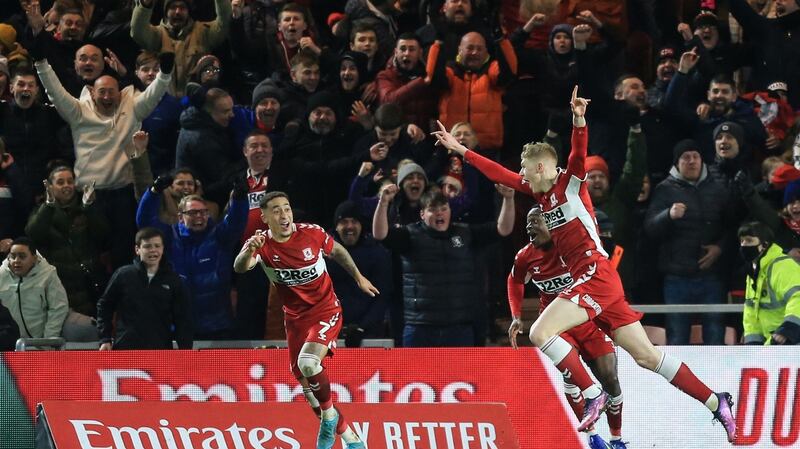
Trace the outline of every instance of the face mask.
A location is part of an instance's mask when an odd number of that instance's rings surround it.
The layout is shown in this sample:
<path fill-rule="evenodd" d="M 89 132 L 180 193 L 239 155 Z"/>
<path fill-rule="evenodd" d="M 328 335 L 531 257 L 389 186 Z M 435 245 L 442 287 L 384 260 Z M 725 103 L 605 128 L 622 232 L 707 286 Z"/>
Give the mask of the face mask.
<path fill-rule="evenodd" d="M 755 261 L 758 257 L 760 253 L 758 246 L 740 246 L 740 253 L 744 260 L 751 263 Z"/>

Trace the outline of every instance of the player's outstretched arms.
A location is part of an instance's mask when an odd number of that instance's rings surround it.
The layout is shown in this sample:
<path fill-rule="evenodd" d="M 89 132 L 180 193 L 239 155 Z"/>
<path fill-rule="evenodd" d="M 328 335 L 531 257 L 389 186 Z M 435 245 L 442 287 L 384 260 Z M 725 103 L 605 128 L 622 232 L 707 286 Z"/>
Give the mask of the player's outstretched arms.
<path fill-rule="evenodd" d="M 257 250 L 261 248 L 265 244 L 266 238 L 261 230 L 257 230 L 255 234 L 248 239 L 240 252 L 235 259 L 234 264 L 234 271 L 237 273 L 244 273 L 252 269 L 256 265 L 256 260 L 254 256 Z"/>
<path fill-rule="evenodd" d="M 585 113 L 591 100 L 580 97 L 578 97 L 578 85 L 576 85 L 573 90 L 570 104 L 573 115 L 573 126 L 578 127 L 586 127 Z"/>
<path fill-rule="evenodd" d="M 365 277 L 361 274 L 352 258 L 346 248 L 337 242 L 334 242 L 333 250 L 331 252 L 330 257 L 334 260 L 350 274 L 356 282 L 360 289 L 373 298 L 380 293 L 376 287 Z"/>

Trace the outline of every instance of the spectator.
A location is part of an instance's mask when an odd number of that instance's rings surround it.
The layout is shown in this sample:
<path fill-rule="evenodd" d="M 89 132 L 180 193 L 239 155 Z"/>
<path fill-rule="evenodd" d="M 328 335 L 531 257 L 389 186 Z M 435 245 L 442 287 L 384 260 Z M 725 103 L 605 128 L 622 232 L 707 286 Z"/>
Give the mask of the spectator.
<path fill-rule="evenodd" d="M 767 86 L 766 91 L 758 91 L 745 93 L 740 97 L 752 103 L 756 114 L 765 126 L 768 136 L 765 146 L 770 152 L 778 153 L 791 144 L 791 140 L 797 134 L 791 132 L 795 124 L 795 113 L 792 107 L 788 102 L 788 84 L 782 81 L 775 81 Z"/>
<path fill-rule="evenodd" d="M 94 202 L 93 188 L 89 185 L 82 185 L 82 194 L 78 194 L 73 170 L 65 166 L 57 166 L 50 173 L 45 183 L 46 195 L 44 203 L 31 214 L 25 232 L 58 271 L 58 275 L 69 299 L 69 313 L 64 326 L 63 335 L 69 341 L 96 341 L 97 335 L 94 321 L 97 300 L 105 287 L 107 272 L 100 259 L 105 241 L 111 237 L 111 227 L 107 219 Z"/>
<path fill-rule="evenodd" d="M 159 219 L 163 222 L 170 225 L 174 225 L 178 223 L 180 216 L 178 205 L 181 199 L 190 195 L 194 195 L 203 196 L 202 187 L 200 182 L 196 177 L 193 170 L 184 167 L 174 169 L 170 173 L 158 177 L 155 181 L 157 191 L 163 189 L 161 195 L 161 206 L 159 210 Z M 209 217 L 215 221 L 219 219 L 219 206 L 212 202 L 207 202 L 207 206 L 209 210 Z"/>
<path fill-rule="evenodd" d="M 455 59 L 462 37 L 470 32 L 476 32 L 482 35 L 485 40 L 489 40 L 491 34 L 479 17 L 473 13 L 473 0 L 446 0 L 442 6 L 439 17 L 431 18 L 431 22 L 416 31 L 421 44 L 424 48 L 429 49 L 437 40 L 442 41 L 442 51 L 446 60 Z"/>
<path fill-rule="evenodd" d="M 33 199 L 22 172 L 16 163 L 12 155 L 6 152 L 4 139 L 0 136 L 0 257 L 5 256 L 10 248 L 10 244 L 13 239 L 22 235 L 25 221 L 33 205 Z"/>
<path fill-rule="evenodd" d="M 236 171 L 232 178 L 234 183 L 246 182 L 248 189 L 247 197 L 249 206 L 247 221 L 241 240 L 242 244 L 259 230 L 267 231 L 268 227 L 262 219 L 260 201 L 268 192 L 282 189 L 283 177 L 287 176 L 279 169 L 272 169 L 273 149 L 269 136 L 259 129 L 254 129 L 248 135 L 242 148 L 246 163 L 244 167 Z M 263 270 L 251 270 L 237 275 L 237 299 L 235 321 L 235 327 L 239 338 L 247 340 L 264 338 L 270 283 Z"/>
<path fill-rule="evenodd" d="M 352 27 L 350 34 L 349 43 L 350 51 L 360 53 L 366 56 L 366 70 L 363 74 L 362 82 L 365 83 L 373 81 L 377 73 L 385 67 L 387 58 L 389 53 L 380 53 L 375 29 L 367 23 L 358 23 Z M 371 100 L 374 100 L 375 91 L 373 87 Z"/>
<path fill-rule="evenodd" d="M 11 79 L 11 92 L 13 97 L 10 101 L 0 103 L 0 133 L 5 141 L 7 152 L 12 156 L 23 175 L 29 190 L 38 196 L 43 193 L 41 181 L 48 175 L 46 165 L 49 160 L 60 158 L 66 161 L 74 160 L 72 145 L 60 130 L 66 126 L 53 106 L 44 106 L 38 99 L 40 91 L 35 72 L 25 68 L 19 68 Z"/>
<path fill-rule="evenodd" d="M 149 134 L 149 142 L 147 150 L 152 173 L 157 176 L 168 173 L 173 169 L 175 160 L 175 152 L 180 124 L 179 120 L 183 107 L 179 99 L 167 93 L 163 95 L 157 106 L 149 116 L 142 121 L 142 130 Z M 157 54 L 143 50 L 137 57 L 135 63 L 135 75 L 145 88 L 149 87 L 155 80 L 160 71 L 160 67 Z"/>
<path fill-rule="evenodd" d="M 675 166 L 667 179 L 658 184 L 654 192 L 644 223 L 645 230 L 651 237 L 659 240 L 659 270 L 664 276 L 664 300 L 666 304 L 718 304 L 724 302 L 726 291 L 722 281 L 724 275 L 720 271 L 726 258 L 731 257 L 723 252 L 731 235 L 726 227 L 730 225 L 728 193 L 725 188 L 709 175 L 707 165 L 702 161 L 698 143 L 687 138 L 677 144 L 674 151 Z M 691 320 L 684 314 L 671 314 L 666 318 L 668 344 L 685 345 L 689 343 Z M 724 344 L 724 322 L 720 313 L 705 313 L 703 317 L 703 344 Z"/>
<path fill-rule="evenodd" d="M 405 114 L 406 122 L 414 124 L 427 131 L 432 129 L 431 122 L 434 117 L 438 100 L 435 90 L 425 83 L 425 68 L 422 61 L 422 51 L 419 40 L 414 34 L 405 33 L 400 35 L 394 50 L 394 55 L 385 69 L 378 73 L 376 80 L 379 104 L 397 103 Z"/>
<path fill-rule="evenodd" d="M 287 114 L 281 115 L 282 105 L 285 101 L 282 91 L 272 79 L 264 79 L 252 91 L 250 108 L 242 106 L 234 106 L 234 116 L 230 124 L 234 137 L 234 144 L 238 147 L 243 147 L 246 138 L 255 128 L 266 133 L 276 148 L 282 142 L 285 120 L 280 119 Z"/>
<path fill-rule="evenodd" d="M 754 152 L 764 148 L 767 138 L 764 126 L 755 114 L 751 105 L 747 102 L 738 98 L 736 86 L 730 78 L 724 75 L 714 76 L 709 84 L 707 94 L 708 105 L 701 107 L 699 114 L 694 113 L 688 99 L 688 75 L 698 61 L 698 55 L 693 50 L 684 53 L 681 57 L 677 73 L 673 77 L 664 100 L 665 110 L 677 118 L 681 126 L 689 132 L 700 145 L 701 155 L 704 161 L 713 161 L 713 146 L 712 132 L 715 127 L 725 121 L 734 121 L 743 127 L 745 141 Z"/>
<path fill-rule="evenodd" d="M 328 269 L 334 283 L 336 295 L 341 302 L 344 316 L 343 335 L 347 347 L 359 347 L 363 338 L 379 338 L 383 336 L 386 307 L 392 296 L 392 264 L 388 251 L 376 242 L 363 227 L 363 215 L 354 202 L 347 200 L 338 205 L 334 215 L 335 232 L 332 237 L 347 249 L 361 273 L 370 280 L 380 293 L 374 298 L 364 293 L 346 271 L 337 264 L 331 264 Z"/>
<path fill-rule="evenodd" d="M 320 90 L 320 66 L 318 58 L 312 53 L 308 51 L 301 51 L 291 59 L 290 82 L 278 84 L 286 101 L 281 106 L 287 120 L 294 120 L 303 121 L 303 116 L 306 111 L 306 106 L 310 97 Z"/>
<path fill-rule="evenodd" d="M 223 75 L 222 63 L 219 58 L 211 54 L 206 54 L 201 56 L 193 67 L 189 72 L 189 81 L 207 88 L 220 87 L 221 80 Z M 191 93 L 187 91 L 187 96 Z"/>
<path fill-rule="evenodd" d="M 510 187 L 498 186 L 498 190 L 503 196 L 503 204 L 497 221 L 478 225 L 450 223 L 450 210 L 447 198 L 438 190 L 427 192 L 421 202 L 420 221 L 400 228 L 390 227 L 387 214 L 389 204 L 400 188 L 391 186 L 384 190 L 373 218 L 373 233 L 376 239 L 383 242 L 388 248 L 399 253 L 402 259 L 405 326 L 403 332 L 403 347 L 473 346 L 475 342 L 473 325 L 476 311 L 487 298 L 481 296 L 481 277 L 476 269 L 476 251 L 480 248 L 510 234 L 513 229 L 514 215 L 514 192 Z"/>
<path fill-rule="evenodd" d="M 800 264 L 789 256 L 785 256 L 781 247 L 774 243 L 772 231 L 765 225 L 759 222 L 751 222 L 740 226 L 738 233 L 741 255 L 748 264 L 743 319 L 745 344 L 788 345 L 800 344 L 800 292 L 797 287 L 800 283 Z"/>
<path fill-rule="evenodd" d="M 375 124 L 371 110 L 374 104 L 375 94 L 374 83 L 366 83 L 367 73 L 367 56 L 355 51 L 346 51 L 342 55 L 337 68 L 336 84 L 330 90 L 339 95 L 343 113 L 351 112 L 350 120 L 358 122 L 364 130 L 371 130 Z"/>
<path fill-rule="evenodd" d="M 517 59 L 511 44 L 505 39 L 498 42 L 499 49 L 496 61 L 490 58 L 485 40 L 480 33 L 470 32 L 463 36 L 455 61 L 449 61 L 445 67 L 444 55 L 439 49 L 440 44 L 434 44 L 431 49 L 431 54 L 438 56 L 434 72 L 428 75 L 432 77 L 431 84 L 443 89 L 439 104 L 439 117 L 447 128 L 460 121 L 467 121 L 473 125 L 484 150 L 500 150 L 503 143 L 503 115 L 502 96 L 504 86 L 515 77 L 517 69 Z"/>
<path fill-rule="evenodd" d="M 28 51 L 21 45 L 17 41 L 17 33 L 13 26 L 5 23 L 0 23 L 0 56 L 6 57 L 9 68 L 15 68 L 19 65 L 27 63 Z"/>
<path fill-rule="evenodd" d="M 202 90 L 198 95 L 203 98 L 202 105 L 189 107 L 181 115 L 181 129 L 177 140 L 175 167 L 192 168 L 202 183 L 205 195 L 209 200 L 215 202 L 221 209 L 227 203 L 230 186 L 224 176 L 237 161 L 228 128 L 233 115 L 233 98 L 225 91 L 218 88 L 210 88 L 204 95 Z"/>
<path fill-rule="evenodd" d="M 393 1 L 389 0 L 347 0 L 344 11 L 347 17 L 347 21 L 351 24 L 350 27 L 338 27 L 345 36 L 353 36 L 350 31 L 363 24 L 372 28 L 376 35 L 378 52 L 383 55 L 388 55 L 392 52 L 398 33 L 397 23 L 394 16 L 398 12 Z"/>
<path fill-rule="evenodd" d="M 19 327 L 8 309 L 0 303 L 0 351 L 14 351 L 16 344 L 16 342 L 20 337 Z"/>
<path fill-rule="evenodd" d="M 313 27 L 313 20 L 305 7 L 297 3 L 287 3 L 282 7 L 278 16 L 277 33 L 273 36 L 267 36 L 266 45 L 266 54 L 269 59 L 267 67 L 271 68 L 273 72 L 284 75 L 288 73 L 293 67 L 292 60 L 301 50 L 307 48 L 310 53 L 317 57 L 321 55 L 321 49 L 315 42 L 315 33 Z M 245 42 L 245 49 L 254 44 Z M 257 60 L 258 56 L 253 56 L 251 60 Z"/>
<path fill-rule="evenodd" d="M 714 130 L 712 135 L 714 143 L 715 153 L 714 163 L 709 165 L 709 169 L 710 175 L 714 177 L 723 185 L 729 189 L 733 188 L 733 182 L 737 172 L 741 170 L 749 171 L 750 154 L 745 146 L 744 131 L 741 126 L 734 122 L 721 122 Z"/>
<path fill-rule="evenodd" d="M 735 180 L 740 193 L 751 214 L 754 218 L 768 227 L 776 238 L 770 240 L 786 250 L 788 254 L 800 263 L 800 179 L 787 184 L 784 194 L 783 207 L 778 213 L 756 192 L 748 175 L 744 171 L 736 174 Z"/>
<path fill-rule="evenodd" d="M 0 302 L 11 314 L 19 329 L 19 333 L 22 338 L 53 338 L 61 336 L 62 326 L 69 310 L 67 296 L 54 267 L 37 252 L 35 244 L 29 239 L 23 237 L 15 240 L 12 244 L 9 254 L 0 267 Z"/>
<path fill-rule="evenodd" d="M 134 8 L 131 20 L 131 37 L 145 50 L 156 52 L 169 51 L 175 53 L 175 74 L 171 81 L 169 92 L 175 96 L 182 96 L 189 77 L 189 71 L 196 65 L 198 56 L 209 53 L 224 42 L 227 36 L 231 17 L 231 4 L 229 0 L 215 0 L 216 19 L 212 22 L 194 22 L 190 10 L 192 3 L 188 0 L 164 0 L 163 19 L 157 27 L 150 24 L 154 0 L 140 0 Z"/>
<path fill-rule="evenodd" d="M 142 121 L 153 112 L 170 81 L 174 55 L 165 52 L 160 58 L 163 71 L 144 92 L 138 92 L 131 85 L 120 91 L 119 82 L 111 76 L 103 75 L 95 80 L 89 96 L 76 99 L 65 90 L 46 60 L 36 53 L 36 69 L 49 97 L 62 117 L 70 126 L 76 155 L 75 174 L 77 184 L 97 186 L 98 205 L 107 217 L 116 234 L 116 238 L 112 240 L 111 258 L 113 267 L 121 266 L 129 262 L 132 241 L 135 233 L 134 220 L 135 199 L 133 186 L 134 176 L 129 155 L 133 154 L 133 135 L 141 126 Z"/>
<path fill-rule="evenodd" d="M 730 11 L 746 33 L 751 42 L 754 54 L 752 63 L 753 71 L 751 83 L 756 90 L 765 90 L 768 85 L 777 79 L 786 80 L 789 84 L 789 101 L 795 109 L 800 108 L 800 19 L 800 6 L 796 1 L 786 0 L 775 0 L 775 18 L 768 18 L 760 15 L 753 10 L 746 0 L 730 0 Z"/>
<path fill-rule="evenodd" d="M 288 171 L 287 190 L 292 199 L 293 210 L 298 217 L 302 216 L 304 221 L 327 224 L 337 204 L 344 200 L 347 195 L 348 182 L 362 160 L 383 158 L 387 153 L 377 151 L 358 153 L 353 153 L 352 148 L 361 127 L 341 117 L 339 99 L 332 93 L 323 91 L 315 94 L 309 99 L 307 118 L 295 136 L 285 136 L 282 146 L 284 150 L 280 158 L 280 163 L 285 163 Z M 318 182 L 322 182 L 327 187 L 320 191 Z M 317 182 L 309 182 L 312 178 Z"/>
<path fill-rule="evenodd" d="M 100 337 L 100 350 L 123 349 L 139 350 L 146 349 L 172 349 L 172 340 L 176 341 L 179 349 L 192 349 L 192 326 L 187 291 L 181 279 L 173 270 L 164 257 L 164 237 L 160 230 L 147 227 L 137 232 L 135 250 L 137 256 L 132 264 L 119 268 L 112 277 L 105 291 L 98 302 L 98 317 L 97 324 Z"/>
<path fill-rule="evenodd" d="M 219 224 L 209 220 L 209 211 L 203 198 L 196 195 L 185 196 L 179 204 L 181 220 L 178 224 L 170 226 L 158 220 L 158 211 L 160 204 L 160 192 L 154 187 L 144 193 L 137 212 L 137 223 L 140 228 L 148 226 L 155 227 L 163 232 L 169 259 L 175 271 L 184 281 L 188 290 L 193 318 L 193 334 L 195 340 L 212 340 L 229 339 L 234 337 L 230 293 L 234 249 L 239 242 L 247 220 L 247 188 L 239 184 L 235 189 L 227 212 Z"/>
<path fill-rule="evenodd" d="M 647 103 L 649 107 L 658 110 L 663 109 L 663 100 L 670 82 L 677 70 L 678 66 L 678 54 L 676 49 L 671 46 L 664 46 L 659 50 L 658 54 L 654 84 L 647 90 Z"/>

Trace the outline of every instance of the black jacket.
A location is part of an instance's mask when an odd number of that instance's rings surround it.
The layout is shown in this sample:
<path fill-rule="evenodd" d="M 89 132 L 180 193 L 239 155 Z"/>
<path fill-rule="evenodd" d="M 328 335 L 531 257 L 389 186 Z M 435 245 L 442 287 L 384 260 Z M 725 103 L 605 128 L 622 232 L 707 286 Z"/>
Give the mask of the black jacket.
<path fill-rule="evenodd" d="M 17 324 L 7 308 L 0 304 L 0 351 L 13 351 L 15 348 L 16 342 L 20 337 L 19 329 Z"/>
<path fill-rule="evenodd" d="M 116 328 L 116 337 L 113 345 L 113 349 L 171 349 L 173 339 L 178 343 L 179 349 L 192 349 L 192 323 L 187 292 L 180 278 L 163 259 L 162 264 L 155 276 L 148 281 L 146 270 L 138 257 L 133 264 L 121 267 L 114 274 L 98 303 L 98 314 L 97 323 L 102 342 L 111 341 L 114 328 Z M 114 326 L 113 317 L 116 311 L 116 326 Z"/>
<path fill-rule="evenodd" d="M 682 276 L 698 276 L 708 273 L 718 274 L 725 264 L 725 248 L 728 247 L 734 231 L 731 227 L 736 225 L 731 217 L 729 194 L 725 187 L 709 174 L 704 163 L 700 179 L 697 183 L 687 182 L 674 167 L 668 178 L 656 186 L 644 223 L 645 232 L 659 242 L 659 269 L 663 274 Z M 708 271 L 702 272 L 698 266 L 698 261 L 704 253 L 701 245 L 719 245 L 723 250 L 723 254 Z M 686 205 L 685 215 L 681 219 L 673 220 L 668 214 L 673 203 L 682 203 Z"/>
<path fill-rule="evenodd" d="M 194 169 L 202 183 L 205 197 L 216 202 L 222 207 L 226 204 L 231 187 L 225 180 L 223 174 L 228 173 L 237 159 L 233 145 L 233 141 L 227 129 L 215 122 L 208 113 L 195 107 L 190 107 L 183 112 L 180 117 L 181 129 L 177 140 L 175 168 L 188 167 Z"/>
<path fill-rule="evenodd" d="M 478 248 L 499 240 L 495 222 L 478 225 L 452 223 L 446 232 L 435 231 L 421 221 L 401 228 L 391 228 L 387 237 L 383 242 L 386 246 L 400 254 L 402 265 L 402 283 L 405 323 L 415 325 L 447 326 L 472 323 L 475 318 L 475 311 L 486 298 L 482 296 L 481 279 L 475 259 Z"/>

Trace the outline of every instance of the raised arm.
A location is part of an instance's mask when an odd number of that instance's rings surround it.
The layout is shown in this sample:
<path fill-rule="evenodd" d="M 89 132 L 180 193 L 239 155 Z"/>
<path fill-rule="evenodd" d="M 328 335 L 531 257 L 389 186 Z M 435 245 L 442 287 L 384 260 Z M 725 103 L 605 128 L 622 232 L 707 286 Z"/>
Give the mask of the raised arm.
<path fill-rule="evenodd" d="M 239 253 L 236 257 L 234 263 L 234 271 L 237 273 L 244 273 L 252 269 L 256 264 L 256 253 L 265 243 L 266 237 L 261 230 L 257 230 L 256 233 L 247 240 Z"/>
<path fill-rule="evenodd" d="M 134 102 L 134 112 L 136 119 L 142 121 L 150 115 L 160 102 L 170 83 L 172 77 L 171 73 L 174 66 L 175 57 L 174 53 L 162 53 L 159 57 L 161 72 L 159 72 L 154 82 L 149 85 L 142 94 L 135 97 Z"/>
<path fill-rule="evenodd" d="M 72 125 L 79 121 L 82 116 L 78 99 L 69 94 L 62 84 L 46 59 L 35 61 L 35 65 L 38 75 L 47 94 L 59 114 L 68 124 Z"/>
<path fill-rule="evenodd" d="M 156 52 L 161 51 L 161 34 L 158 28 L 150 24 L 152 14 L 153 0 L 140 0 L 133 10 L 131 21 L 131 29 L 130 34 L 134 41 L 145 50 Z"/>
<path fill-rule="evenodd" d="M 567 169 L 568 173 L 579 178 L 583 179 L 585 175 L 585 162 L 588 152 L 588 129 L 586 125 L 585 115 L 588 105 L 591 100 L 578 97 L 578 86 L 576 85 L 573 90 L 570 104 L 573 116 L 573 127 L 571 143 L 571 151 L 568 158 Z"/>
<path fill-rule="evenodd" d="M 497 222 L 497 231 L 499 235 L 505 237 L 511 234 L 513 230 L 515 217 L 514 194 L 514 189 L 498 184 L 497 183 L 496 188 L 503 198 L 500 211 Z"/>
<path fill-rule="evenodd" d="M 215 6 L 216 18 L 214 22 L 206 23 L 205 32 L 205 43 L 208 45 L 206 50 L 210 51 L 222 44 L 227 37 L 230 26 L 232 15 L 232 9 L 230 0 L 215 0 Z"/>
<path fill-rule="evenodd" d="M 396 185 L 389 185 L 381 193 L 373 217 L 372 232 L 375 239 L 379 241 L 385 240 L 389 232 L 388 213 L 388 209 L 391 202 L 399 191 L 399 187 Z"/>

